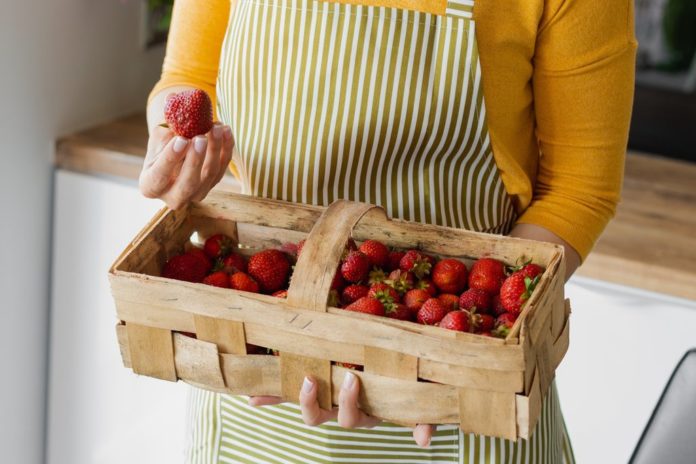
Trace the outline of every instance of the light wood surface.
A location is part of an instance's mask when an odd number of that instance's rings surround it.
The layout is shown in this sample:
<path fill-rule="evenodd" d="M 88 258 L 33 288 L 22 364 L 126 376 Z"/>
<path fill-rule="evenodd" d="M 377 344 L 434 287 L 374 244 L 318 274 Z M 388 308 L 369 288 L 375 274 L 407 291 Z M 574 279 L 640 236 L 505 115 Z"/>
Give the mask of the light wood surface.
<path fill-rule="evenodd" d="M 578 271 L 580 275 L 690 299 L 696 299 L 696 164 L 667 159 L 652 155 L 630 153 L 627 159 L 623 198 L 616 215 L 586 262 Z M 83 173 L 138 179 L 148 135 L 144 114 L 135 114 L 59 139 L 56 149 L 56 167 Z M 226 176 L 225 182 L 221 184 L 221 190 L 237 190 L 238 185 L 231 176 Z"/>

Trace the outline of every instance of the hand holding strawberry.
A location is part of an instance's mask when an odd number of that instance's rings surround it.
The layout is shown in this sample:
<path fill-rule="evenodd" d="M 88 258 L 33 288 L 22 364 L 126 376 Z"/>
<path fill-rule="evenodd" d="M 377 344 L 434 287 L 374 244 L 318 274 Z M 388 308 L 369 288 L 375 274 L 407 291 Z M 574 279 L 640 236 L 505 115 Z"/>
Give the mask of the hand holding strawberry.
<path fill-rule="evenodd" d="M 228 168 L 234 144 L 230 126 L 212 124 L 212 113 L 209 126 L 207 116 L 202 118 L 197 112 L 204 113 L 203 105 L 177 105 L 177 116 L 170 128 L 159 127 L 164 110 L 166 97 L 164 92 L 157 95 L 150 105 L 149 121 L 150 135 L 145 159 L 139 180 L 139 186 L 142 194 L 148 198 L 160 198 L 172 209 L 180 209 L 192 201 L 201 201 L 222 178 Z M 184 124 L 187 117 L 195 122 L 189 125 Z M 173 114 L 174 105 L 169 111 Z M 204 92 L 196 90 L 197 95 Z"/>

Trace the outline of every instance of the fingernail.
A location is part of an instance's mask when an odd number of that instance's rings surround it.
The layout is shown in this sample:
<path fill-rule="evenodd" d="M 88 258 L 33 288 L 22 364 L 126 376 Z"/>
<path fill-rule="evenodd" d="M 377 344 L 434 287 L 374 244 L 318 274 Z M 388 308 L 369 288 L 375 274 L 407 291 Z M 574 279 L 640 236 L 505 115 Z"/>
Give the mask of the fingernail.
<path fill-rule="evenodd" d="M 354 383 L 355 379 L 355 375 L 350 372 L 346 372 L 343 383 L 342 384 L 342 389 L 347 390 L 351 389 Z"/>
<path fill-rule="evenodd" d="M 207 138 L 205 137 L 196 137 L 194 140 L 194 149 L 197 153 L 201 154 L 205 153 L 205 152 L 207 145 Z"/>
<path fill-rule="evenodd" d="M 224 126 L 223 134 L 225 138 L 229 140 L 232 136 L 231 130 L 230 126 Z"/>
<path fill-rule="evenodd" d="M 212 130 L 214 138 L 219 139 L 221 138 L 223 131 L 223 126 L 219 125 L 215 125 Z"/>
<path fill-rule="evenodd" d="M 188 143 L 188 139 L 180 136 L 176 137 L 174 142 L 173 147 L 174 152 L 179 153 L 180 153 L 184 150 Z"/>
<path fill-rule="evenodd" d="M 302 386 L 301 390 L 303 394 L 307 394 L 311 392 L 313 388 L 314 384 L 313 383 L 309 378 L 305 377 Z"/>

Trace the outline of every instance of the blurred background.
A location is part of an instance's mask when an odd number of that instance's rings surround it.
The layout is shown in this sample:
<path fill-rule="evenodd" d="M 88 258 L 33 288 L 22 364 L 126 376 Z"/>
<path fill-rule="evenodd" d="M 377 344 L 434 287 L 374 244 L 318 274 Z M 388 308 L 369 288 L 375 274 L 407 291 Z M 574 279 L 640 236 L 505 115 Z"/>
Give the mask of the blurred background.
<path fill-rule="evenodd" d="M 135 187 L 146 140 L 143 111 L 147 95 L 160 74 L 171 4 L 168 0 L 0 0 L 0 106 L 0 212 L 0 314 L 6 327 L 0 340 L 2 367 L 0 395 L 0 461 L 13 464 L 154 463 L 182 462 L 185 436 L 187 387 L 138 377 L 122 367 L 114 332 L 116 320 L 106 275 L 109 264 L 162 204 L 142 198 Z M 566 289 L 574 308 L 570 350 L 557 375 L 563 408 L 579 463 L 627 463 L 677 362 L 688 349 L 696 346 L 696 43 L 696 0 L 636 0 L 636 32 L 640 45 L 623 204 L 594 253 Z"/>

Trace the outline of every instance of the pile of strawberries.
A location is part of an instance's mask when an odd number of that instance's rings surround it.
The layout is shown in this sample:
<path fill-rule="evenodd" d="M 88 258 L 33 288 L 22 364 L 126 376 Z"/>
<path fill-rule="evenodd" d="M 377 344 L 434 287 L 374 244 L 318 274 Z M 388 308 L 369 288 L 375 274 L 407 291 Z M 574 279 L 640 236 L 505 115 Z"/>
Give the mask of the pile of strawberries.
<path fill-rule="evenodd" d="M 367 240 L 359 246 L 351 238 L 346 245 L 341 262 L 333 279 L 328 304 L 351 311 L 438 326 L 443 328 L 489 336 L 505 337 L 518 317 L 524 304 L 530 297 L 543 271 L 542 267 L 529 263 L 513 267 L 491 258 L 482 258 L 474 262 L 470 269 L 460 260 L 449 258 L 439 260 L 418 250 L 392 250 L 377 240 Z M 235 251 L 238 245 L 230 238 L 220 233 L 208 238 L 202 248 L 193 248 L 168 260 L 162 271 L 163 277 L 193 282 L 200 282 L 218 287 L 285 297 L 294 264 L 305 242 L 284 245 L 282 250 L 274 249 L 263 250 L 247 258 Z"/>

